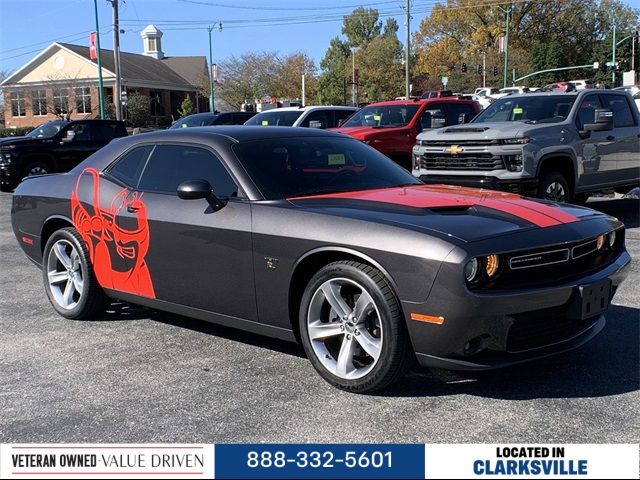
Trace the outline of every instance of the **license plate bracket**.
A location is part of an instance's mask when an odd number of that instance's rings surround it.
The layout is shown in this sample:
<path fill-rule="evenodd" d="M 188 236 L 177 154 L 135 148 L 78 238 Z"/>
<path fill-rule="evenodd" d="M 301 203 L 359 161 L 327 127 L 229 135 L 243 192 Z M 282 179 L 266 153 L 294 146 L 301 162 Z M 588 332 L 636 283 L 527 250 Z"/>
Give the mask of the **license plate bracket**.
<path fill-rule="evenodd" d="M 601 314 L 608 309 L 611 297 L 611 279 L 607 279 L 591 284 L 578 286 L 577 291 L 577 297 L 579 307 L 577 313 L 579 313 L 578 318 L 584 320 Z"/>

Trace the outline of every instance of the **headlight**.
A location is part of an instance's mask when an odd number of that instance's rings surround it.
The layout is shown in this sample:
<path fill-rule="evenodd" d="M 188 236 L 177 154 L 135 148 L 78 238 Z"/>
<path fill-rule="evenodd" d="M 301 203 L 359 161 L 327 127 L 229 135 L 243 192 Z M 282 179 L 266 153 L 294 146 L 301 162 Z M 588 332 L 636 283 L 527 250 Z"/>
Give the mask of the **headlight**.
<path fill-rule="evenodd" d="M 491 277 L 495 276 L 498 271 L 499 267 L 499 259 L 498 255 L 490 255 L 485 258 L 485 271 L 488 276 Z"/>
<path fill-rule="evenodd" d="M 464 273 L 466 278 L 468 282 L 472 282 L 476 278 L 478 271 L 478 267 L 479 261 L 475 258 L 471 258 L 473 259 L 469 260 L 465 267 Z"/>
<path fill-rule="evenodd" d="M 616 239 L 616 230 L 612 231 L 607 235 L 607 243 L 610 249 L 611 248 L 614 246 Z"/>
<path fill-rule="evenodd" d="M 503 139 L 501 142 L 506 145 L 517 145 L 526 144 L 530 142 L 530 138 L 528 137 L 524 137 L 520 138 L 515 138 Z"/>
<path fill-rule="evenodd" d="M 597 250 L 601 251 L 604 247 L 605 245 L 605 235 L 599 235 L 596 239 L 596 244 Z"/>

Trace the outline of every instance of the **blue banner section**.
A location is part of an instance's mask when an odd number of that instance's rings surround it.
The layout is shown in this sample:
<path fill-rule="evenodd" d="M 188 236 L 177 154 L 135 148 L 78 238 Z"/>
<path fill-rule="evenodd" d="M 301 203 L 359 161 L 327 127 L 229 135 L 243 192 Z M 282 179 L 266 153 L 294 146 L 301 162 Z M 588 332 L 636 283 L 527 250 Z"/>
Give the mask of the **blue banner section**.
<path fill-rule="evenodd" d="M 425 479 L 425 448 L 423 444 L 228 444 L 215 444 L 215 479 L 390 479 L 394 478 L 411 479 Z"/>

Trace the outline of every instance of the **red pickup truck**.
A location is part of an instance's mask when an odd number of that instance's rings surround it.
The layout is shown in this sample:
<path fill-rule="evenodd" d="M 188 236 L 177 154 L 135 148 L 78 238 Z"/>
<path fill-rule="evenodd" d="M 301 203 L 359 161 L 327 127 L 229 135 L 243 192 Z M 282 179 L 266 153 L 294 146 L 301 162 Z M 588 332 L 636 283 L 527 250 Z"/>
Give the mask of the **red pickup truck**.
<path fill-rule="evenodd" d="M 411 170 L 411 161 L 412 149 L 416 142 L 416 135 L 426 129 L 437 128 L 469 122 L 481 109 L 477 102 L 470 100 L 463 100 L 456 97 L 444 97 L 421 100 L 400 100 L 381 102 L 370 104 L 358 111 L 338 128 L 332 130 L 349 135 L 368 144 L 409 170 Z"/>

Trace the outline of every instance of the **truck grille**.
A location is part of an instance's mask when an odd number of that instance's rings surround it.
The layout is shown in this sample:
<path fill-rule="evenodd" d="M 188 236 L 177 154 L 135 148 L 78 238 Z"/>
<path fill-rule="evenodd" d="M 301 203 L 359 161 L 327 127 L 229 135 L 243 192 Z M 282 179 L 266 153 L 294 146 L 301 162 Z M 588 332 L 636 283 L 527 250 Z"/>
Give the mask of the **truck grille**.
<path fill-rule="evenodd" d="M 485 146 L 492 145 L 498 145 L 499 141 L 496 139 L 476 139 L 474 140 L 463 140 L 453 141 L 449 140 L 445 141 L 443 140 L 422 140 L 420 143 L 421 146 L 436 147 L 449 147 L 453 145 Z"/>
<path fill-rule="evenodd" d="M 504 169 L 505 165 L 502 156 L 495 156 L 490 153 L 463 153 L 455 155 L 449 155 L 442 153 L 426 153 L 422 156 L 421 163 L 421 168 L 432 170 L 483 170 L 487 171 Z"/>

